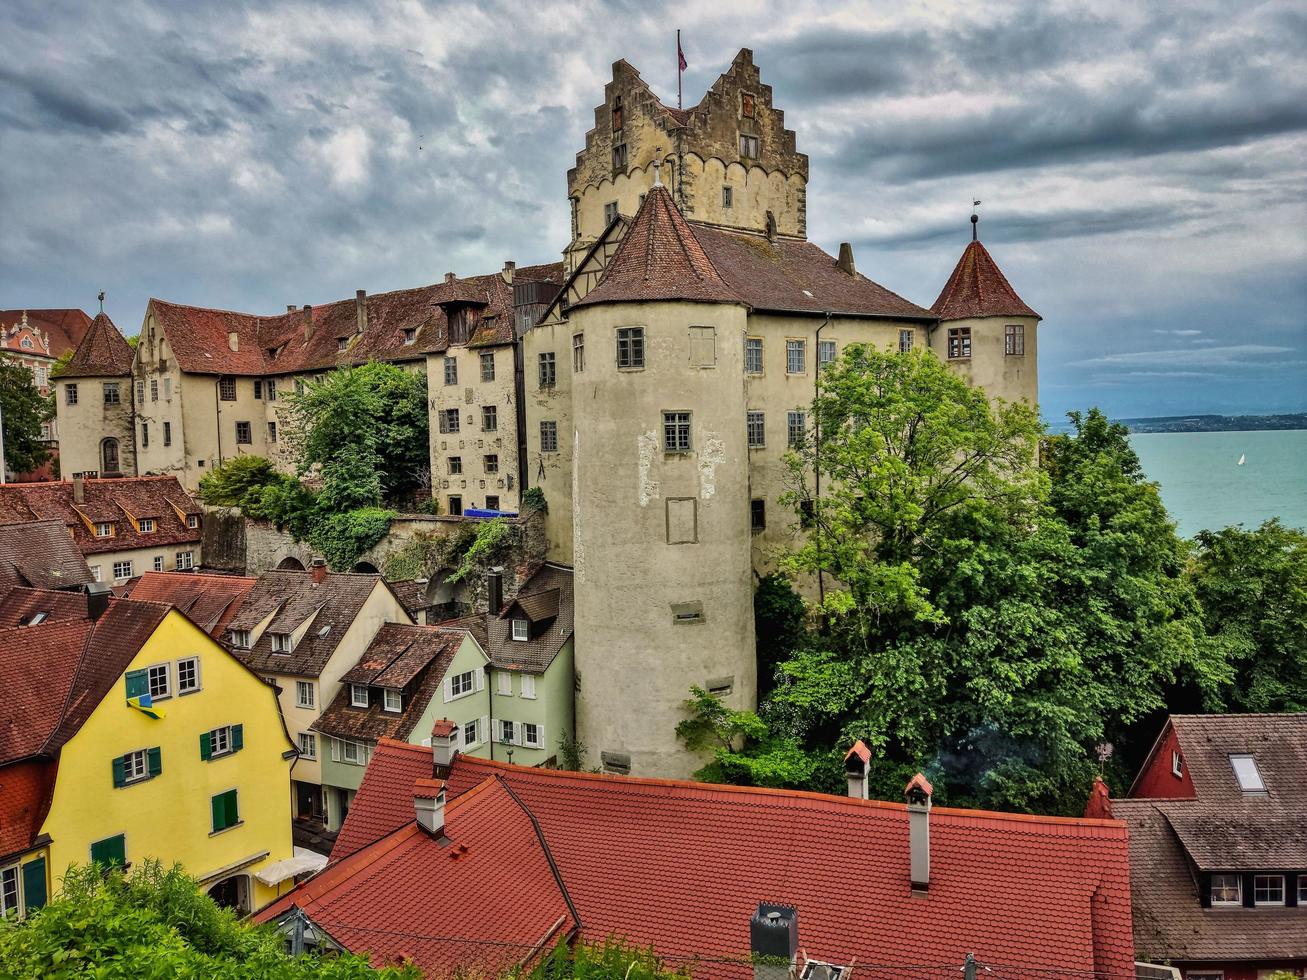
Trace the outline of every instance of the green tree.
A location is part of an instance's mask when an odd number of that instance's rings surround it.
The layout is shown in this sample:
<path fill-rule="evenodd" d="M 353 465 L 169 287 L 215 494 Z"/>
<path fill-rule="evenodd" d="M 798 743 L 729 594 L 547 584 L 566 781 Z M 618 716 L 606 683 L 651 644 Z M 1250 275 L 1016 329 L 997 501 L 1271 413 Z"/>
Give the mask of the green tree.
<path fill-rule="evenodd" d="M 1208 705 L 1218 710 L 1249 712 L 1307 711 L 1307 533 L 1283 526 L 1277 518 L 1252 531 L 1233 526 L 1219 531 L 1201 531 L 1196 537 L 1197 551 L 1188 573 L 1205 616 L 1204 644 L 1208 645 L 1210 657 L 1230 663 L 1232 675 Z"/>
<path fill-rule="evenodd" d="M 53 399 L 41 395 L 35 384 L 32 372 L 22 364 L 8 355 L 0 354 L 0 413 L 3 417 L 4 466 L 0 466 L 0 479 L 6 470 L 11 475 L 33 471 L 49 460 L 51 453 L 41 440 L 42 425 L 54 416 Z"/>

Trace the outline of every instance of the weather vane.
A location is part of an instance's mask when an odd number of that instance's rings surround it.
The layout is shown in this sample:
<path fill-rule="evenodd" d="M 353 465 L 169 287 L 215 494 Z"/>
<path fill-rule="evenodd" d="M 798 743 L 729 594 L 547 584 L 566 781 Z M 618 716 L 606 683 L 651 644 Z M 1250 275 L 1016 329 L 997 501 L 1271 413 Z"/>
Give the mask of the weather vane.
<path fill-rule="evenodd" d="M 100 305 L 99 313 L 103 313 L 103 305 L 105 297 L 105 291 L 101 290 L 98 295 L 98 298 Z"/>
<path fill-rule="evenodd" d="M 973 212 L 970 219 L 972 224 L 973 237 L 973 241 L 977 241 L 977 229 L 979 217 L 974 209 L 978 208 L 982 202 L 978 199 L 973 199 Z"/>

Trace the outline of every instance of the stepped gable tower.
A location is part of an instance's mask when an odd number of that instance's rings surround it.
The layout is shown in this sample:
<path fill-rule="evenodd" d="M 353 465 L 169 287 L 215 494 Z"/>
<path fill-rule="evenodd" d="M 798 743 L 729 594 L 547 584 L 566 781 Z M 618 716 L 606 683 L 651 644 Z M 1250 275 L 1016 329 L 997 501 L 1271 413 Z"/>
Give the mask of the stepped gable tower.
<path fill-rule="evenodd" d="M 743 48 L 697 104 L 683 110 L 664 105 L 635 68 L 623 59 L 613 65 L 612 79 L 605 87 L 605 103 L 595 108 L 595 123 L 568 174 L 568 191 L 572 212 L 572 239 L 565 256 L 569 273 L 616 215 L 633 216 L 654 183 L 654 161 L 663 163 L 662 181 L 685 218 L 726 228 L 762 232 L 800 239 L 806 238 L 807 155 L 797 152 L 795 132 L 785 128 L 784 113 L 772 105 L 772 88 L 762 83 L 750 49 Z"/>
<path fill-rule="evenodd" d="M 715 690 L 733 707 L 753 707 L 756 701 L 750 529 L 741 507 L 749 486 L 743 351 L 748 307 L 717 270 L 655 171 L 655 180 L 598 285 L 569 309 L 569 327 L 588 350 L 584 368 L 572 374 L 573 557 L 576 580 L 577 728 L 594 762 L 611 772 L 688 777 L 701 763 L 678 742 L 675 731 L 692 684 Z"/>
<path fill-rule="evenodd" d="M 977 236 L 978 215 L 972 214 L 973 236 L 931 310 L 942 321 L 931 337 L 931 348 L 972 384 L 983 388 L 991 395 L 1012 401 L 1023 400 L 1034 406 L 1038 404 L 1037 325 L 1042 318 L 1022 300 Z"/>

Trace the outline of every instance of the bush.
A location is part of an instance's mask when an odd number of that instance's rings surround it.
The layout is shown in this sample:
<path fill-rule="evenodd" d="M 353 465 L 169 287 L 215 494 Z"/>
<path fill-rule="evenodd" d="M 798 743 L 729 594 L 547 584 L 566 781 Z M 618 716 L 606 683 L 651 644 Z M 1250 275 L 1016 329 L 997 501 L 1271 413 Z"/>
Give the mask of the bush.
<path fill-rule="evenodd" d="M 308 543 L 325 558 L 331 568 L 340 571 L 349 571 L 362 555 L 377 544 L 386 536 L 396 512 L 375 507 L 364 507 L 342 513 L 317 516 L 307 536 Z"/>
<path fill-rule="evenodd" d="M 245 498 L 251 491 L 260 490 L 277 479 L 279 475 L 270 460 L 257 455 L 242 455 L 226 460 L 199 480 L 197 494 L 204 503 L 216 506 L 231 506 L 244 507 Z"/>
<path fill-rule="evenodd" d="M 522 496 L 522 510 L 527 511 L 539 511 L 543 513 L 548 513 L 548 504 L 543 489 L 537 486 L 532 486 L 525 491 Z"/>

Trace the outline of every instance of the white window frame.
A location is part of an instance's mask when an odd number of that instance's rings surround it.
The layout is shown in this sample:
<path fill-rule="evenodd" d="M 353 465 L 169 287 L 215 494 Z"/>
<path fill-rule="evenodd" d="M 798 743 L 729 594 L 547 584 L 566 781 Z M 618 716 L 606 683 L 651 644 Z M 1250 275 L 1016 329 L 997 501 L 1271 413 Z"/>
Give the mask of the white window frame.
<path fill-rule="evenodd" d="M 232 750 L 231 737 L 231 726 L 221 726 L 210 731 L 210 757 L 214 758 L 230 754 Z"/>
<path fill-rule="evenodd" d="M 317 748 L 316 735 L 311 732 L 300 732 L 297 737 L 297 743 L 301 757 L 307 759 L 317 759 Z"/>
<path fill-rule="evenodd" d="M 756 410 L 747 410 L 746 417 L 747 447 L 751 449 L 765 448 L 766 438 L 765 411 Z"/>
<path fill-rule="evenodd" d="M 1182 757 L 1178 751 L 1172 750 L 1172 774 L 1177 777 L 1183 777 Z"/>
<path fill-rule="evenodd" d="M 150 518 L 142 518 L 140 521 L 140 533 L 154 533 L 156 528 L 154 519 Z"/>
<path fill-rule="evenodd" d="M 1254 906 L 1259 907 L 1283 907 L 1286 903 L 1286 883 L 1284 874 L 1254 875 Z M 1262 882 L 1267 883 L 1267 888 L 1269 892 L 1271 884 L 1278 881 L 1279 899 L 1268 899 L 1264 900 L 1258 897 L 1258 893 L 1262 888 Z"/>
<path fill-rule="evenodd" d="M 521 697 L 525 699 L 536 699 L 536 679 L 534 675 L 528 674 L 522 674 L 520 679 Z"/>
<path fill-rule="evenodd" d="M 475 677 L 476 671 L 474 669 L 461 672 L 450 676 L 447 701 L 463 698 L 475 693 L 476 687 Z"/>
<path fill-rule="evenodd" d="M 1238 785 L 1242 793 L 1249 795 L 1263 795 L 1267 792 L 1265 782 L 1256 763 L 1255 757 L 1250 753 L 1233 753 L 1228 756 Z M 1257 783 L 1253 786 L 1250 779 L 1247 783 L 1244 777 L 1254 777 Z M 1240 763 L 1246 763 L 1247 768 L 1242 768 Z"/>
<path fill-rule="evenodd" d="M 522 724 L 521 743 L 525 747 L 538 749 L 543 748 L 544 743 L 543 736 L 543 726 L 537 723 L 526 722 Z M 534 738 L 531 733 L 534 728 Z"/>
<path fill-rule="evenodd" d="M 818 343 L 818 364 L 819 368 L 823 368 L 835 362 L 838 356 L 838 349 L 836 340 L 820 340 Z"/>
<path fill-rule="evenodd" d="M 496 693 L 500 696 L 511 697 L 513 692 L 512 687 L 512 676 L 509 672 L 500 670 L 497 674 L 496 679 Z"/>
<path fill-rule="evenodd" d="M 126 753 L 122 756 L 123 762 L 123 784 L 127 785 L 146 780 L 150 778 L 149 773 L 148 749 L 139 749 Z"/>
<path fill-rule="evenodd" d="M 252 633 L 248 630 L 231 630 L 231 644 L 234 649 L 250 649 Z"/>
<path fill-rule="evenodd" d="M 481 743 L 481 736 L 479 719 L 472 719 L 462 725 L 461 736 L 463 739 L 465 748 L 470 748 Z M 468 735 L 470 729 L 471 735 Z"/>
<path fill-rule="evenodd" d="M 789 411 L 787 415 L 787 447 L 792 448 L 801 448 L 806 438 L 806 413 L 799 411 Z"/>
<path fill-rule="evenodd" d="M 355 684 L 351 683 L 349 693 L 351 707 L 366 708 L 370 706 L 369 691 L 367 685 Z"/>
<path fill-rule="evenodd" d="M 158 572 L 163 572 L 165 569 L 165 564 L 163 556 L 154 556 L 152 564 L 153 571 Z"/>
<path fill-rule="evenodd" d="M 505 719 L 497 719 L 499 728 L 497 741 L 501 744 L 516 744 L 517 730 L 515 721 Z"/>
<path fill-rule="evenodd" d="M 112 570 L 115 581 L 131 579 L 135 565 L 131 559 L 114 561 Z"/>
<path fill-rule="evenodd" d="M 312 681 L 296 680 L 296 707 L 312 709 L 316 707 L 316 692 Z M 307 691 L 307 697 L 304 696 Z"/>
<path fill-rule="evenodd" d="M 113 536 L 113 526 L 111 522 L 96 522 L 94 526 L 94 535 L 97 537 L 109 537 Z"/>
<path fill-rule="evenodd" d="M 385 688 L 383 691 L 383 710 L 392 713 L 398 713 L 402 712 L 402 693 L 396 689 Z"/>
<path fill-rule="evenodd" d="M 176 663 L 177 691 L 179 695 L 189 694 L 201 690 L 200 659 L 197 655 L 179 659 Z M 193 684 L 183 686 L 183 665 L 190 665 L 193 676 Z"/>
<path fill-rule="evenodd" d="M 585 360 L 584 333 L 579 332 L 572 335 L 572 347 L 573 373 L 580 373 L 584 372 Z"/>
<path fill-rule="evenodd" d="M 1242 888 L 1242 876 L 1234 873 L 1213 874 L 1209 887 L 1209 893 L 1212 897 L 1211 902 L 1212 907 L 1241 907 L 1243 903 Z M 1233 878 L 1236 886 L 1236 898 L 1232 900 L 1227 899 L 1218 900 L 1214 897 L 1215 893 L 1214 887 L 1218 878 Z"/>
<path fill-rule="evenodd" d="M 511 620 L 511 636 L 512 640 L 521 642 L 528 641 L 530 637 L 529 621 L 527 619 L 518 617 Z"/>
<path fill-rule="evenodd" d="M 175 569 L 181 571 L 192 570 L 194 566 L 194 555 L 193 551 L 184 551 L 175 553 Z"/>
<path fill-rule="evenodd" d="M 166 663 L 150 665 L 146 668 L 147 676 L 147 690 L 151 697 L 152 701 L 163 700 L 172 696 L 172 684 L 170 664 Z M 155 677 L 162 677 L 161 693 L 155 693 Z"/>
<path fill-rule="evenodd" d="M 1297 895 L 1299 907 L 1307 907 L 1307 872 L 1298 873 L 1297 880 Z"/>
<path fill-rule="evenodd" d="M 294 646 L 292 633 L 269 632 L 272 653 L 276 654 L 287 655 L 293 652 Z"/>
<path fill-rule="evenodd" d="M 101 582 L 101 566 L 97 564 L 95 565 L 88 565 L 93 581 L 97 582 Z"/>
<path fill-rule="evenodd" d="M 195 529 L 199 527 L 199 515 L 192 514 L 187 516 L 187 527 L 190 529 Z"/>
<path fill-rule="evenodd" d="M 364 745 L 356 741 L 340 739 L 339 743 L 341 747 L 340 754 L 340 761 L 345 764 L 354 765 L 366 765 L 366 753 Z M 355 750 L 356 756 L 354 759 L 349 758 L 351 749 Z"/>
<path fill-rule="evenodd" d="M 19 864 L 14 864 L 0 867 L 0 917 L 10 914 L 21 916 L 24 910 L 23 906 L 22 883 Z M 6 896 L 11 894 L 12 898 Z"/>

